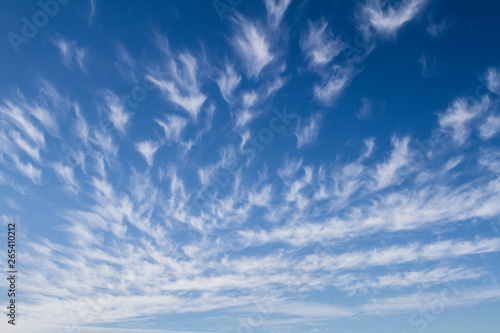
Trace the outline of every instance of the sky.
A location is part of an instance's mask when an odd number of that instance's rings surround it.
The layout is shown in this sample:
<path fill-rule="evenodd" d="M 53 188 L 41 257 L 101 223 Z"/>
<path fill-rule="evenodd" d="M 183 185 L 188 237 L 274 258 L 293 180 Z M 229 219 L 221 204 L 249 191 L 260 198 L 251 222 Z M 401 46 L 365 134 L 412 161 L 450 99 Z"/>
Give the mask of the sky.
<path fill-rule="evenodd" d="M 432 0 L 331 0 L 90 1 L 62 0 L 21 1 L 5 0 L 0 6 L 0 231 L 2 332 L 160 332 L 433 333 L 498 332 L 500 321 L 500 229 L 500 26 L 498 1 Z M 16 326 L 8 324 L 7 231 L 10 223 L 16 224 Z"/>

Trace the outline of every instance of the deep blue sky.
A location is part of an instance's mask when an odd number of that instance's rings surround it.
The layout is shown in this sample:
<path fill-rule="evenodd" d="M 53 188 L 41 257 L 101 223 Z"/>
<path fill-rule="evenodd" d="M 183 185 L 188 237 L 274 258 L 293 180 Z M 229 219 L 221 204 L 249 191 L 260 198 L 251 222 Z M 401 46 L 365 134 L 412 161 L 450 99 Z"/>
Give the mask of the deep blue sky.
<path fill-rule="evenodd" d="M 390 0 L 321 1 L 317 0 L 125 1 L 8 1 L 0 6 L 0 194 L 1 238 L 4 245 L 8 223 L 15 222 L 18 229 L 19 283 L 17 331 L 30 332 L 112 332 L 128 329 L 139 332 L 378 332 L 498 332 L 500 302 L 499 270 L 500 162 L 500 82 L 499 5 L 498 1 Z M 4 316 L 0 327 L 10 330 Z"/>

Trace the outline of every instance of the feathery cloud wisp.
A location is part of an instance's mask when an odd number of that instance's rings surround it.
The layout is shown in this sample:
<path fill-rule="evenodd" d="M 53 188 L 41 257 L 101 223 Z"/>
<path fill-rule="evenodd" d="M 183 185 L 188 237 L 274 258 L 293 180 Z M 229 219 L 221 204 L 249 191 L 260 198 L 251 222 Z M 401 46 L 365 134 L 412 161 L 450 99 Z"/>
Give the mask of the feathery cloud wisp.
<path fill-rule="evenodd" d="M 366 2 L 360 6 L 357 18 L 359 29 L 365 33 L 365 35 L 370 36 L 374 33 L 383 38 L 394 38 L 401 27 L 414 18 L 422 9 L 429 0 L 400 0 L 398 4 L 394 6 L 390 5 L 384 0 L 366 0 Z"/>
<path fill-rule="evenodd" d="M 159 148 L 159 144 L 156 142 L 148 141 L 144 141 L 136 144 L 136 149 L 142 154 L 146 161 L 148 165 L 149 166 L 153 166 L 154 156 L 156 152 Z"/>

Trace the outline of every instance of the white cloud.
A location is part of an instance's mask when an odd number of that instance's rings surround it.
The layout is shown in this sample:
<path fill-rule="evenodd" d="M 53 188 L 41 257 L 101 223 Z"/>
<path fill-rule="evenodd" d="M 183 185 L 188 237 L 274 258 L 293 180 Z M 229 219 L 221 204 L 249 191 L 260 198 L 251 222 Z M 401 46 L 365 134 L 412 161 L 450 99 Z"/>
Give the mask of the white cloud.
<path fill-rule="evenodd" d="M 481 158 L 478 160 L 479 165 L 485 166 L 493 172 L 499 174 L 500 174 L 500 151 L 490 149 L 483 151 Z"/>
<path fill-rule="evenodd" d="M 334 58 L 338 56 L 344 48 L 342 41 L 338 38 L 335 38 L 332 32 L 328 29 L 328 24 L 323 17 L 322 19 L 315 23 L 308 21 L 308 27 L 307 34 L 305 31 L 301 34 L 300 41 L 301 50 L 305 55 L 309 63 L 309 67 L 313 68 L 319 66 L 324 66 L 331 62 Z"/>
<path fill-rule="evenodd" d="M 322 319 L 328 318 L 349 317 L 354 316 L 356 312 L 352 309 L 343 306 L 326 303 L 312 302 L 288 301 L 274 303 L 274 313 L 282 314 L 294 318 L 301 317 L 301 321 L 312 320 L 321 318 Z"/>
<path fill-rule="evenodd" d="M 401 140 L 394 137 L 392 140 L 393 150 L 389 159 L 389 160 L 376 166 L 376 171 L 374 175 L 376 182 L 376 188 L 381 189 L 386 187 L 392 184 L 397 181 L 397 173 L 400 169 L 408 164 L 411 154 L 409 148 L 409 137 L 406 137 Z"/>
<path fill-rule="evenodd" d="M 239 110 L 236 114 L 235 126 L 238 128 L 242 128 L 246 126 L 251 120 L 255 118 L 255 114 L 254 114 L 248 110 Z"/>
<path fill-rule="evenodd" d="M 497 68 L 489 68 L 486 74 L 487 86 L 488 89 L 493 93 L 500 94 L 500 74 Z"/>
<path fill-rule="evenodd" d="M 375 138 L 371 138 L 364 140 L 365 148 L 366 146 L 366 151 L 363 155 L 362 158 L 368 158 L 372 153 L 374 149 L 375 145 Z"/>
<path fill-rule="evenodd" d="M 373 107 L 373 102 L 367 98 L 365 97 L 361 99 L 362 104 L 360 108 L 356 112 L 356 117 L 361 120 L 364 119 L 368 118 L 372 113 Z"/>
<path fill-rule="evenodd" d="M 444 34 L 451 26 L 451 23 L 445 18 L 444 18 L 438 23 L 430 23 L 426 28 L 426 29 L 429 34 L 430 35 L 435 38 L 440 36 Z"/>
<path fill-rule="evenodd" d="M 16 144 L 32 158 L 39 163 L 40 163 L 40 151 L 39 147 L 33 146 L 29 143 L 23 139 L 20 133 L 16 131 L 13 131 L 9 133 L 11 137 Z"/>
<path fill-rule="evenodd" d="M 307 195 L 304 194 L 305 188 L 311 185 L 313 180 L 314 174 L 314 169 L 308 166 L 304 166 L 304 174 L 302 178 L 294 181 L 289 184 L 287 184 L 288 188 L 285 196 L 285 200 L 296 205 L 297 209 L 301 211 L 305 210 L 311 202 Z"/>
<path fill-rule="evenodd" d="M 166 99 L 179 106 L 191 115 L 192 118 L 196 120 L 201 109 L 207 98 L 207 96 L 201 92 L 199 87 L 200 83 L 200 71 L 197 60 L 188 52 L 181 53 L 176 55 L 170 50 L 168 40 L 164 37 L 157 34 L 157 45 L 167 58 L 167 65 L 166 72 L 162 73 L 150 73 L 145 77 L 159 88 L 165 95 Z"/>
<path fill-rule="evenodd" d="M 262 188 L 260 192 L 254 191 L 249 193 L 248 196 L 249 203 L 256 206 L 265 207 L 269 207 L 271 204 L 271 197 L 272 185 L 267 185 Z"/>
<path fill-rule="evenodd" d="M 156 152 L 159 148 L 159 144 L 156 142 L 148 141 L 144 141 L 136 144 L 136 148 L 144 157 L 148 165 L 149 166 L 153 166 L 154 156 Z"/>
<path fill-rule="evenodd" d="M 93 22 L 92 21 L 95 15 L 96 9 L 96 0 L 90 0 L 90 9 L 89 18 L 89 22 Z"/>
<path fill-rule="evenodd" d="M 311 115 L 305 124 L 301 127 L 300 122 L 297 129 L 294 134 L 297 138 L 297 148 L 301 148 L 305 145 L 311 144 L 317 138 L 319 131 L 319 124 L 322 118 L 321 113 L 316 113 Z"/>
<path fill-rule="evenodd" d="M 106 106 L 109 112 L 109 118 L 118 132 L 123 135 L 127 134 L 126 133 L 126 128 L 127 124 L 131 117 L 131 113 L 127 112 L 125 106 L 118 96 L 112 92 L 107 89 L 104 93 L 104 97 L 106 104 Z"/>
<path fill-rule="evenodd" d="M 55 171 L 60 179 L 64 182 L 70 190 L 74 193 L 78 192 L 78 184 L 75 179 L 73 170 L 71 167 L 64 165 L 60 163 L 55 163 L 51 166 Z"/>
<path fill-rule="evenodd" d="M 279 25 L 283 19 L 285 13 L 287 9 L 291 2 L 291 0 L 264 0 L 267 12 L 268 20 L 271 26 L 271 27 L 275 27 Z"/>
<path fill-rule="evenodd" d="M 118 152 L 119 148 L 114 142 L 112 136 L 104 132 L 104 130 L 100 128 L 93 128 L 92 135 L 89 139 L 90 142 L 97 147 L 99 147 L 102 151 L 107 160 L 108 163 L 115 158 Z"/>
<path fill-rule="evenodd" d="M 337 277 L 336 286 L 345 291 L 364 291 L 374 289 L 390 288 L 397 289 L 404 287 L 415 286 L 423 287 L 431 285 L 441 284 L 447 282 L 474 279 L 481 277 L 484 273 L 472 269 L 443 267 L 439 267 L 431 270 L 416 271 L 392 273 L 372 278 L 363 275 L 359 276 L 350 274 Z"/>
<path fill-rule="evenodd" d="M 239 55 L 246 70 L 247 76 L 251 78 L 257 78 L 261 72 L 276 56 L 270 52 L 270 44 L 266 38 L 266 33 L 264 28 L 259 27 L 239 15 L 237 20 L 234 24 L 235 30 L 234 35 L 231 39 L 231 43 L 235 50 Z"/>
<path fill-rule="evenodd" d="M 428 58 L 425 54 L 426 53 L 422 52 L 421 55 L 418 60 L 421 65 L 422 69 L 422 76 L 427 78 L 432 77 L 433 77 L 439 74 L 439 72 L 437 60 L 435 57 Z"/>
<path fill-rule="evenodd" d="M 438 313 L 447 308 L 463 306 L 470 306 L 481 302 L 497 300 L 500 298 L 500 289 L 496 286 L 491 286 L 480 288 L 474 288 L 470 290 L 463 290 L 457 287 L 447 286 L 442 288 L 440 292 L 417 293 L 410 295 L 383 298 L 379 299 L 373 299 L 368 303 L 360 307 L 360 312 L 365 314 L 378 315 L 393 313 L 410 312 L 416 312 L 422 309 L 429 309 Z M 425 318 L 425 314 L 420 315 L 415 318 L 427 322 Z"/>
<path fill-rule="evenodd" d="M 30 114 L 36 118 L 44 127 L 46 129 L 53 135 L 57 135 L 59 131 L 57 122 L 52 114 L 47 110 L 38 106 L 35 107 L 31 108 L 30 109 Z"/>
<path fill-rule="evenodd" d="M 19 211 L 23 211 L 23 208 L 19 206 L 17 202 L 12 199 L 8 197 L 5 199 L 6 204 L 15 210 Z M 3 182 L 3 180 L 0 173 L 0 182 Z"/>
<path fill-rule="evenodd" d="M 301 158 L 300 160 L 294 159 L 288 159 L 285 163 L 285 164 L 282 168 L 278 169 L 278 175 L 285 181 L 286 181 L 293 177 L 300 169 L 302 167 L 303 161 Z"/>
<path fill-rule="evenodd" d="M 247 92 L 243 94 L 243 107 L 247 109 L 255 104 L 258 99 L 258 95 L 253 91 L 249 92 Z"/>
<path fill-rule="evenodd" d="M 22 131 L 26 134 L 39 146 L 44 147 L 45 145 L 45 138 L 43 132 L 38 129 L 25 115 L 25 112 L 19 107 L 15 105 L 9 101 L 5 101 L 5 106 L 0 106 L 0 113 L 1 113 L 8 118 Z"/>
<path fill-rule="evenodd" d="M 449 171 L 454 169 L 457 166 L 463 161 L 463 156 L 459 156 L 452 158 L 446 162 L 446 163 L 443 168 L 443 172 L 449 172 Z"/>
<path fill-rule="evenodd" d="M 30 163 L 24 163 L 20 161 L 18 157 L 14 155 L 13 158 L 17 171 L 28 178 L 30 178 L 34 184 L 36 184 L 40 185 L 41 183 L 41 174 L 42 176 L 41 170 L 35 167 Z"/>
<path fill-rule="evenodd" d="M 352 207 L 346 211 L 345 217 L 341 218 L 334 214 L 326 216 L 316 223 L 310 222 L 303 222 L 304 217 L 299 217 L 299 221 L 295 222 L 291 220 L 288 224 L 266 231 L 243 230 L 239 232 L 248 244 L 260 244 L 270 242 L 285 242 L 297 246 L 302 246 L 318 242 L 342 239 L 354 239 L 361 235 L 372 235 L 383 231 L 392 232 L 414 230 L 431 227 L 441 227 L 449 223 L 474 219 L 488 218 L 500 212 L 494 202 L 500 198 L 500 190 L 499 179 L 483 185 L 480 191 L 471 184 L 464 184 L 462 188 L 439 187 L 434 190 L 430 189 L 433 179 L 422 189 L 411 192 L 402 190 L 387 193 L 377 199 L 370 190 L 367 194 L 367 198 L 371 198 L 369 204 Z M 354 177 L 348 178 L 344 187 L 349 190 L 349 186 L 353 188 L 349 192 L 349 196 L 359 188 L 359 183 L 366 183 L 363 172 L 354 172 Z M 300 180 L 293 182 L 288 180 L 287 184 L 293 184 L 287 192 L 286 197 L 293 195 L 297 196 L 299 190 L 303 189 L 305 182 Z M 326 204 L 333 207 L 338 204 L 339 198 L 335 193 L 331 193 L 332 197 Z M 352 173 L 355 166 L 347 165 L 347 172 Z M 289 213 L 283 218 L 290 219 Z M 484 165 L 490 162 L 481 160 Z M 344 184 L 334 184 L 339 187 Z"/>
<path fill-rule="evenodd" d="M 76 132 L 77 137 L 81 139 L 82 141 L 86 142 L 89 134 L 90 128 L 88 124 L 81 114 L 79 106 L 75 103 L 73 106 L 75 110 L 76 120 L 74 127 Z"/>
<path fill-rule="evenodd" d="M 353 70 L 350 68 L 346 68 L 336 67 L 333 71 L 330 76 L 325 79 L 322 84 L 314 86 L 314 95 L 317 100 L 326 105 L 332 104 L 337 98 L 350 81 L 353 75 Z"/>
<path fill-rule="evenodd" d="M 67 99 L 61 96 L 60 94 L 54 86 L 41 78 L 39 85 L 39 95 L 36 102 L 30 103 L 21 95 L 22 107 L 28 111 L 33 117 L 37 119 L 47 132 L 53 136 L 59 137 L 60 136 L 58 123 L 56 118 L 61 117 L 64 112 L 67 108 L 69 104 Z"/>
<path fill-rule="evenodd" d="M 415 17 L 422 9 L 428 0 L 401 0 L 395 5 L 391 5 L 385 0 L 367 0 L 364 4 L 360 6 L 357 18 L 360 30 L 364 32 L 367 37 L 374 33 L 384 38 L 394 38 L 400 28 Z"/>
<path fill-rule="evenodd" d="M 41 78 L 39 85 L 39 102 L 46 107 L 50 105 L 56 108 L 67 107 L 68 103 L 67 99 L 61 96 L 57 89 L 49 82 Z M 48 126 L 46 130 L 50 130 L 50 126 Z"/>
<path fill-rule="evenodd" d="M 82 47 L 78 47 L 77 41 L 69 41 L 62 36 L 58 36 L 57 40 L 54 42 L 57 47 L 58 48 L 63 62 L 67 68 L 72 69 L 75 64 L 79 67 L 81 71 L 86 72 L 86 68 L 84 63 L 86 54 L 86 48 Z"/>
<path fill-rule="evenodd" d="M 285 86 L 289 78 L 285 77 L 276 76 L 273 81 L 270 82 L 267 87 L 266 98 L 272 95 L 277 91 Z"/>
<path fill-rule="evenodd" d="M 484 141 L 491 138 L 497 134 L 500 130 L 500 116 L 490 115 L 479 128 L 481 137 Z"/>
<path fill-rule="evenodd" d="M 177 142 L 181 140 L 182 133 L 187 125 L 188 120 L 182 117 L 173 115 L 166 116 L 167 123 L 158 119 L 154 120 L 163 128 L 165 134 L 165 138 L 167 142 Z"/>
<path fill-rule="evenodd" d="M 351 269 L 363 269 L 367 267 L 377 266 L 396 265 L 416 261 L 436 261 L 444 258 L 457 257 L 467 255 L 488 253 L 500 251 L 500 238 L 492 238 L 490 239 L 481 239 L 473 241 L 463 241 L 455 240 L 441 241 L 424 245 L 416 243 L 402 246 L 398 245 L 366 251 L 349 252 L 336 255 L 311 255 L 307 257 L 302 264 L 305 270 L 316 269 L 325 269 L 333 271 Z"/>
<path fill-rule="evenodd" d="M 458 99 L 446 109 L 445 113 L 441 114 L 439 118 L 439 124 L 442 129 L 449 132 L 459 146 L 464 143 L 469 137 L 471 130 L 470 123 L 481 114 L 488 110 L 490 107 L 490 99 L 485 95 L 482 100 L 469 103 L 464 99 Z"/>
<path fill-rule="evenodd" d="M 132 56 L 126 48 L 122 43 L 116 43 L 116 51 L 118 60 L 115 65 L 119 72 L 126 78 L 137 84 L 139 83 L 137 79 L 135 70 L 137 66 L 136 62 Z"/>
<path fill-rule="evenodd" d="M 232 94 L 233 92 L 239 84 L 241 80 L 241 76 L 240 76 L 234 71 L 234 66 L 230 64 L 226 64 L 226 68 L 224 72 L 220 71 L 219 77 L 216 81 L 218 85 L 224 99 L 228 102 L 232 102 Z"/>
<path fill-rule="evenodd" d="M 149 77 L 150 80 L 160 88 L 163 92 L 167 93 L 168 99 L 172 102 L 180 106 L 185 110 L 195 119 L 196 119 L 200 110 L 206 99 L 206 97 L 204 94 L 198 93 L 186 96 L 181 93 L 173 82 L 158 80 L 152 77 Z"/>

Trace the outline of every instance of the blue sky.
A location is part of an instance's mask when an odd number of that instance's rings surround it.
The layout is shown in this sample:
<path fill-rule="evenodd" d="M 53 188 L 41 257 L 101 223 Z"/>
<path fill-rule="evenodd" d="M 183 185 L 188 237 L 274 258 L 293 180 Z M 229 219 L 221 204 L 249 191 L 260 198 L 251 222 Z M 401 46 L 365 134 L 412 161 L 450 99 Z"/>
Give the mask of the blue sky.
<path fill-rule="evenodd" d="M 18 323 L 15 330 L 2 318 L 2 331 L 26 332 L 292 332 L 385 333 L 498 331 L 500 303 L 499 267 L 500 165 L 500 48 L 498 41 L 500 4 L 494 1 L 410 0 L 319 1 L 313 0 L 127 1 L 6 1 L 0 7 L 0 189 L 1 243 L 6 249 L 7 223 L 16 222 L 18 258 Z M 6 279 L 1 279 L 0 288 L 8 290 Z M 6 293 L 2 292 L 2 304 L 8 304 Z"/>

